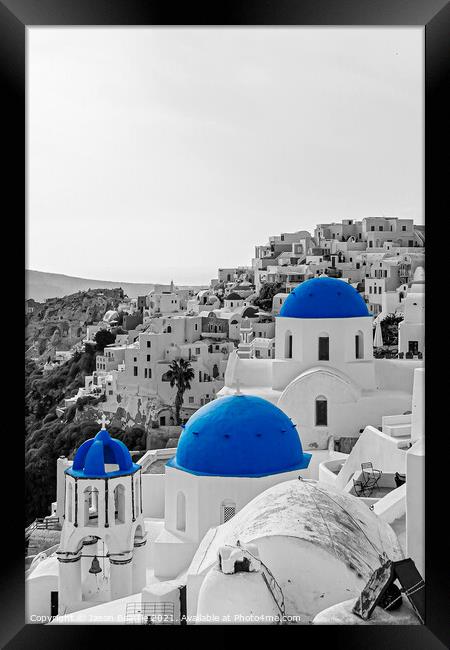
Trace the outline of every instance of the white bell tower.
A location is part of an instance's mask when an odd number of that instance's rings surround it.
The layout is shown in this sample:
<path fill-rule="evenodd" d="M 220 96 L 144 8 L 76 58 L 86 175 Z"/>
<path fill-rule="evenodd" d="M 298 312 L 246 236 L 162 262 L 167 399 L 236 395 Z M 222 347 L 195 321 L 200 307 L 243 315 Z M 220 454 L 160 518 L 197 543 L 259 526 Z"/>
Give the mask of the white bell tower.
<path fill-rule="evenodd" d="M 65 491 L 64 520 L 59 548 L 57 552 L 59 563 L 59 615 L 80 609 L 85 601 L 93 602 L 117 599 L 141 591 L 145 584 L 146 569 L 145 550 L 146 541 L 142 507 L 141 466 L 133 462 L 125 443 L 111 437 L 106 428 L 107 421 L 103 415 L 101 422 L 102 428 L 95 437 L 84 442 L 76 452 L 72 466 L 65 470 Z"/>

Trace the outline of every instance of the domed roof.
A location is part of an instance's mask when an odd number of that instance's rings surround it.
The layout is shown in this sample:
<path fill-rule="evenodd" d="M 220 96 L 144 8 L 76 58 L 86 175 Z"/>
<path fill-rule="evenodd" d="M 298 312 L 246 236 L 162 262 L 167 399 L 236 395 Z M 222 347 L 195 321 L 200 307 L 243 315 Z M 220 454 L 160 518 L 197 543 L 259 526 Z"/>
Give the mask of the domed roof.
<path fill-rule="evenodd" d="M 224 300 L 243 300 L 242 296 L 235 292 L 231 292 L 231 293 L 226 296 L 225 296 Z"/>
<path fill-rule="evenodd" d="M 283 411 L 268 401 L 256 396 L 237 394 L 216 399 L 202 407 L 191 416 L 180 437 L 175 457 L 169 461 L 166 465 L 197 475 L 248 477 L 258 477 L 301 469 L 307 467 L 312 454 L 304 453 L 296 427 Z"/>
<path fill-rule="evenodd" d="M 125 444 L 119 440 L 111 437 L 109 433 L 106 429 L 101 429 L 95 437 L 84 442 L 78 449 L 75 455 L 72 467 L 67 469 L 66 473 L 77 478 L 106 478 L 131 474 L 140 469 L 140 466 L 132 462 L 131 456 L 129 451 Z M 110 471 L 106 471 L 105 465 L 117 465 L 118 469 Z"/>
<path fill-rule="evenodd" d="M 115 310 L 108 310 L 103 317 L 103 321 L 109 323 L 113 321 L 118 320 L 119 316 L 118 312 Z"/>
<path fill-rule="evenodd" d="M 369 317 L 368 309 L 362 297 L 351 284 L 336 278 L 326 277 L 317 277 L 303 282 L 294 289 L 285 300 L 279 313 L 279 317 L 304 318 L 336 318 Z"/>

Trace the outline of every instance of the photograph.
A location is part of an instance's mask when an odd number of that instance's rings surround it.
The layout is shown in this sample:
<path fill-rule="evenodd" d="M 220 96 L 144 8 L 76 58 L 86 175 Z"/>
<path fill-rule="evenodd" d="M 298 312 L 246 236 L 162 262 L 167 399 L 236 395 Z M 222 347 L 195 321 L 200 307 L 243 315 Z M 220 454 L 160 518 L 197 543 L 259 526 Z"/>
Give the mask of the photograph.
<path fill-rule="evenodd" d="M 423 635 L 429 625 L 428 488 L 425 481 L 425 210 L 429 214 L 428 69 L 432 33 L 420 21 L 372 24 L 152 24 L 67 18 L 62 7 L 54 21 L 34 17 L 22 26 L 24 127 L 25 387 L 24 503 L 17 501 L 20 535 L 25 531 L 25 565 L 19 578 L 23 587 L 23 631 L 5 647 L 28 647 L 40 628 L 62 640 L 78 626 L 309 626 L 313 634 L 328 626 L 358 629 L 364 639 L 397 625 Z M 435 636 L 428 649 L 444 647 Z"/>

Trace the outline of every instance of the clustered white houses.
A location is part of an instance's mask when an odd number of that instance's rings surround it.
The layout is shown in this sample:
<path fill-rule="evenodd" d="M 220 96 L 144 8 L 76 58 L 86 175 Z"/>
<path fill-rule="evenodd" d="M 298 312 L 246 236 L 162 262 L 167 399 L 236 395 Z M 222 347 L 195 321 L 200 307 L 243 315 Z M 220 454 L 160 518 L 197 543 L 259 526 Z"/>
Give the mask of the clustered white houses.
<path fill-rule="evenodd" d="M 275 335 L 275 319 L 289 295 L 306 280 L 322 276 L 338 278 L 358 290 L 374 320 L 373 327 L 391 313 L 405 317 L 400 327 L 399 357 L 424 357 L 424 343 L 418 332 L 423 331 L 423 310 L 407 294 L 417 293 L 412 284 L 415 273 L 424 276 L 424 227 L 414 225 L 413 220 L 394 217 L 365 217 L 361 221 L 345 220 L 339 223 L 318 224 L 312 236 L 307 230 L 271 236 L 267 245 L 258 247 L 250 267 L 219 268 L 217 279 L 211 281 L 211 287 L 194 294 L 186 289 L 180 290 L 172 281 L 169 285 L 158 285 L 146 296 L 123 300 L 114 311 L 107 312 L 102 322 L 88 327 L 86 342 L 92 340 L 99 329 L 114 327 L 122 314 L 126 335 L 117 336 L 115 343 L 106 347 L 103 355 L 98 356 L 96 370 L 76 397 L 66 401 L 68 406 L 82 396 L 104 394 L 107 400 L 103 410 L 113 414 L 121 403 L 131 413 L 137 411 L 139 403 L 158 404 L 160 424 L 173 424 L 172 408 L 175 394 L 165 377 L 170 361 L 184 357 L 191 362 L 195 376 L 185 396 L 185 416 L 214 398 L 223 387 L 228 359 L 233 351 L 243 360 L 261 360 L 264 364 L 281 356 Z M 255 306 L 254 301 L 263 285 L 268 282 L 281 282 L 282 290 L 273 297 L 272 309 L 266 312 Z M 281 379 L 266 380 L 262 364 L 260 381 L 267 381 L 275 391 L 286 388 Z M 368 380 L 360 384 L 361 390 L 374 389 L 375 383 Z M 364 344 L 370 349 L 371 332 L 367 326 Z M 373 365 L 380 370 L 386 370 L 388 366 Z M 273 365 L 279 375 L 280 363 Z M 368 365 L 359 363 L 359 370 Z"/>
<path fill-rule="evenodd" d="M 343 220 L 339 223 L 317 224 L 312 237 L 306 230 L 270 237 L 268 245 L 255 247 L 255 257 L 252 262 L 256 292 L 266 282 L 281 282 L 287 294 L 305 280 L 325 273 L 334 277 L 341 277 L 355 286 L 360 284 L 372 315 L 381 313 L 384 294 L 393 291 L 402 284 L 410 284 L 416 267 L 424 265 L 424 252 L 425 240 L 424 227 L 415 225 L 412 219 L 400 219 L 396 217 L 365 217 L 361 221 Z"/>
<path fill-rule="evenodd" d="M 27 617 L 30 622 L 49 621 L 57 599 L 58 614 L 51 623 L 122 622 L 252 623 L 285 621 L 300 622 L 354 622 L 349 602 L 354 602 L 372 574 L 384 561 L 412 557 L 423 577 L 424 404 L 423 359 L 372 359 L 372 318 L 363 299 L 351 285 L 335 278 L 319 277 L 303 283 L 286 298 L 275 321 L 275 358 L 266 359 L 230 357 L 223 388 L 217 399 L 201 407 L 185 424 L 177 448 L 149 451 L 135 464 L 125 446 L 112 438 L 105 428 L 79 448 L 73 460 L 58 460 L 56 513 L 63 525 L 60 545 L 34 559 L 27 576 Z M 345 433 L 360 433 L 349 454 L 335 451 L 328 441 Z M 407 605 L 386 615 L 391 623 L 417 622 Z M 371 464 L 379 479 L 371 491 L 363 491 L 366 462 Z"/>
<path fill-rule="evenodd" d="M 101 406 L 106 413 L 115 412 L 125 399 L 130 411 L 136 410 L 138 402 L 157 400 L 159 407 L 159 425 L 175 425 L 172 407 L 176 390 L 167 381 L 167 372 L 172 361 L 182 359 L 189 361 L 194 372 L 194 377 L 184 396 L 185 412 L 191 412 L 213 399 L 224 384 L 224 375 L 229 354 L 242 342 L 247 326 L 259 325 L 260 344 L 264 345 L 262 354 L 267 354 L 266 348 L 273 348 L 273 341 L 263 341 L 263 328 L 272 337 L 274 325 L 272 315 L 262 313 L 250 303 L 254 288 L 247 279 L 248 274 L 235 275 L 236 280 L 224 282 L 225 289 L 216 290 L 208 289 L 189 297 L 184 289 L 183 295 L 172 285 L 151 291 L 139 312 L 137 300 L 119 305 L 117 312 L 107 312 L 102 323 L 88 329 L 87 343 L 93 340 L 98 329 L 109 329 L 116 324 L 121 310 L 127 310 L 129 318 L 140 314 L 143 319 L 125 334 L 118 334 L 114 343 L 106 346 L 103 354 L 96 357 L 96 371 L 85 378 L 85 385 L 74 398 L 67 400 L 66 407 L 87 395 L 104 395 L 107 401 Z M 272 325 L 267 329 L 267 322 Z"/>

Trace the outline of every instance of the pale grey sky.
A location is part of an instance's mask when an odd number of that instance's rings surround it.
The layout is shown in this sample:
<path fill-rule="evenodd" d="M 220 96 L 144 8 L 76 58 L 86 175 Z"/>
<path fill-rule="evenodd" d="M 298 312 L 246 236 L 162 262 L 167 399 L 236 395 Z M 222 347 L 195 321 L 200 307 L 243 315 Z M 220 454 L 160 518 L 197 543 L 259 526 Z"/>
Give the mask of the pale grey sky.
<path fill-rule="evenodd" d="M 271 234 L 313 228 L 317 222 L 375 215 L 410 217 L 423 224 L 423 28 L 290 28 L 28 28 L 28 159 L 27 268 L 105 280 L 153 282 L 206 283 L 217 274 L 217 268 L 250 263 L 256 244 L 264 244 Z"/>

